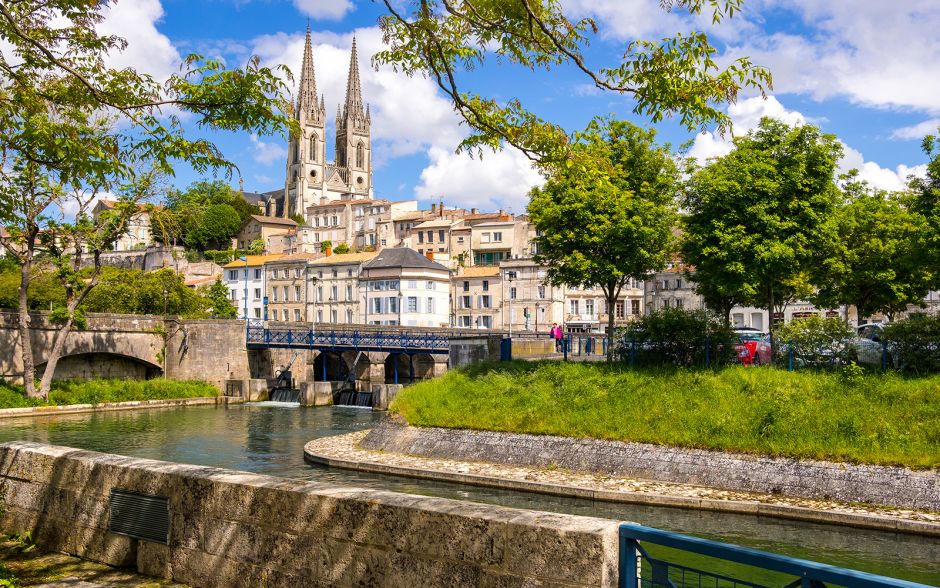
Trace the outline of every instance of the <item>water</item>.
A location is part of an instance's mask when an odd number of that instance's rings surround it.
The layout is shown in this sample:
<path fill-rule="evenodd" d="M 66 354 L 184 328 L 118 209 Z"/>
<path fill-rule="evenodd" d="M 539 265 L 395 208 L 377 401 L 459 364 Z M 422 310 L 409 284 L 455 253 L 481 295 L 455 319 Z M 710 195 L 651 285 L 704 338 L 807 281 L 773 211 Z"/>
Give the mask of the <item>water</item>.
<path fill-rule="evenodd" d="M 666 529 L 934 585 L 940 585 L 940 539 L 750 516 L 637 505 L 615 504 L 533 494 L 330 469 L 308 464 L 303 460 L 302 446 L 313 438 L 361 430 L 382 416 L 378 413 L 351 407 L 300 408 L 294 403 L 263 403 L 222 408 L 198 407 L 0 420 L 0 442 L 21 439 L 133 456 L 235 469 L 273 475 L 489 503 L 512 507 L 562 512 L 630 521 Z"/>

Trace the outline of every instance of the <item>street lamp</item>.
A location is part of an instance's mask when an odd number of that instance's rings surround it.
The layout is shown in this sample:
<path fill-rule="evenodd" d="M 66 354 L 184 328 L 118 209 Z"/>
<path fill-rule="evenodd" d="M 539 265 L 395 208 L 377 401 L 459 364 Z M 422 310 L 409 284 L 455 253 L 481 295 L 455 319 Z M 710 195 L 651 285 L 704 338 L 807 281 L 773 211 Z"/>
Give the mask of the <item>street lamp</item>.
<path fill-rule="evenodd" d="M 403 294 L 401 290 L 401 280 L 399 280 L 398 303 L 398 326 L 401 327 L 402 325 L 402 310 Z"/>
<path fill-rule="evenodd" d="M 509 282 L 508 310 L 509 320 L 508 318 L 509 326 L 509 338 L 512 339 L 512 309 L 511 305 L 512 299 L 512 285 L 514 277 L 515 272 L 511 271 L 507 271 L 506 274 L 507 281 Z"/>
<path fill-rule="evenodd" d="M 238 259 L 245 262 L 244 273 L 244 286 L 243 317 L 247 325 L 248 317 L 248 260 L 247 256 L 242 256 Z"/>

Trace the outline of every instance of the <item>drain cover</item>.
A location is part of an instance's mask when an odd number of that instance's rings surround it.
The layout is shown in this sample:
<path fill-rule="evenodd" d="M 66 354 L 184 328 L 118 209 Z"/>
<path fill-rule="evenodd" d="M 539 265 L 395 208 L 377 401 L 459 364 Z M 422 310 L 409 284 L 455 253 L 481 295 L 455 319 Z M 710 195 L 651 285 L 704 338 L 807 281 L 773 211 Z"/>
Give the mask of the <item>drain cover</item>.
<path fill-rule="evenodd" d="M 169 511 L 168 498 L 149 495 L 112 488 L 110 496 L 110 513 L 109 530 L 115 533 L 169 545 Z"/>

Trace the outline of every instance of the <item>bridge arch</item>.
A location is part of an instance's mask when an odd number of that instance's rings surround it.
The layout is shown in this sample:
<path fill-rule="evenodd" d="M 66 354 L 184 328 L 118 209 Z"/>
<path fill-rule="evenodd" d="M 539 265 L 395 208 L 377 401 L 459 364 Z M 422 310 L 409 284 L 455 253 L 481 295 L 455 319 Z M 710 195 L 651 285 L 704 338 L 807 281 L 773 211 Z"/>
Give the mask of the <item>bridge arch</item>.
<path fill-rule="evenodd" d="M 59 357 L 53 379 L 60 380 L 122 379 L 141 380 L 153 379 L 163 374 L 163 367 L 138 357 L 118 353 L 99 351 L 73 353 Z M 46 366 L 47 361 L 37 365 L 37 373 L 42 373 Z"/>
<path fill-rule="evenodd" d="M 314 377 L 315 381 L 342 381 L 348 376 L 349 368 L 341 353 L 334 351 L 320 351 L 314 360 Z M 324 362 L 326 365 L 324 369 Z"/>

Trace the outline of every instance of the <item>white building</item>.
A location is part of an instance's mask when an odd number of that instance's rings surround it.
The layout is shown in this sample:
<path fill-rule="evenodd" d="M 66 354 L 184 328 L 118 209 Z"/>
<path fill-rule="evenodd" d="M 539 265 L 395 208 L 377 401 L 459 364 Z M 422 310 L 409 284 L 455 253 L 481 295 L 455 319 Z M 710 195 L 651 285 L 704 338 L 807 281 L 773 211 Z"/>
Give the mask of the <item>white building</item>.
<path fill-rule="evenodd" d="M 265 307 L 264 303 L 266 288 L 266 280 L 264 264 L 282 258 L 281 254 L 267 255 L 247 256 L 246 260 L 238 259 L 223 266 L 223 279 L 230 291 L 230 297 L 237 310 L 239 318 L 260 319 L 265 319 Z"/>
<path fill-rule="evenodd" d="M 364 314 L 360 283 L 360 274 L 363 263 L 367 262 L 376 256 L 376 252 L 355 252 L 357 253 L 334 254 L 311 261 L 308 268 L 311 308 L 307 318 L 318 323 L 349 324 L 360 324 L 364 322 Z"/>
<path fill-rule="evenodd" d="M 449 325 L 450 305 L 450 271 L 444 266 L 430 260 L 409 248 L 390 248 L 382 250 L 375 258 L 363 265 L 360 275 L 361 286 L 365 292 L 365 311 L 363 319 L 366 324 L 415 326 L 424 327 L 445 327 Z"/>

